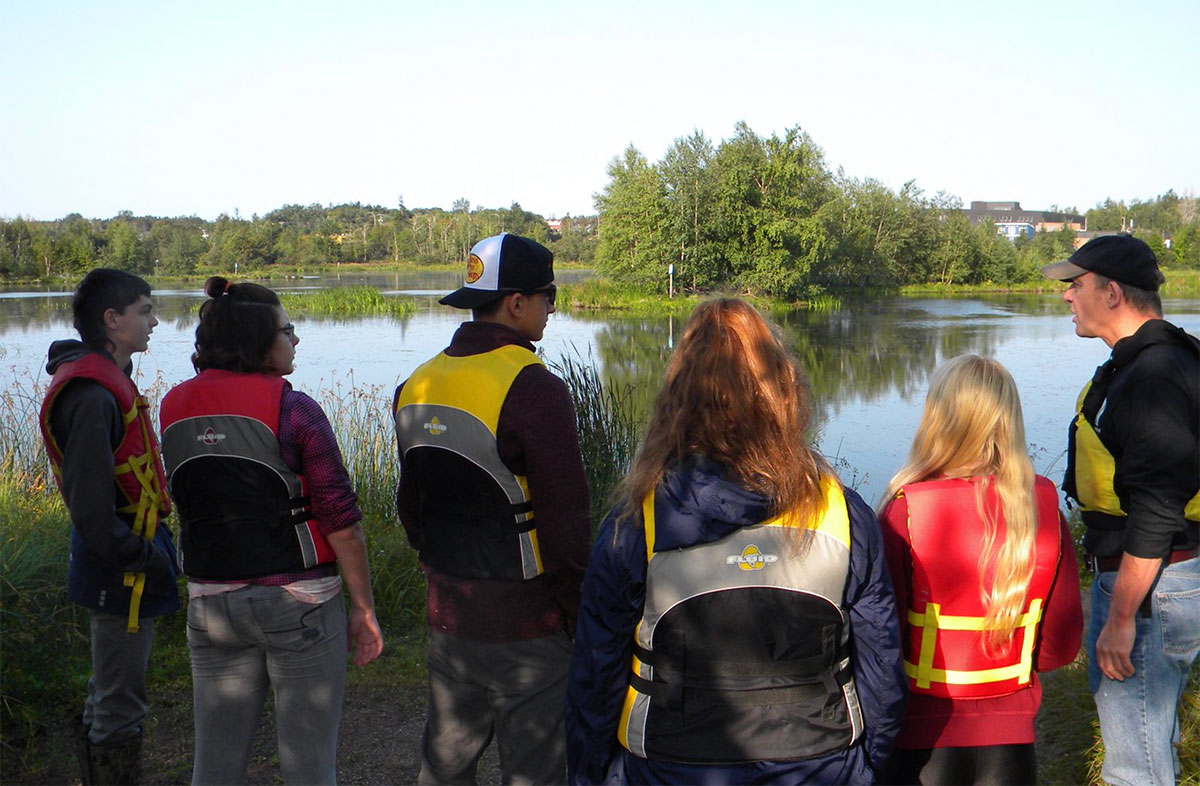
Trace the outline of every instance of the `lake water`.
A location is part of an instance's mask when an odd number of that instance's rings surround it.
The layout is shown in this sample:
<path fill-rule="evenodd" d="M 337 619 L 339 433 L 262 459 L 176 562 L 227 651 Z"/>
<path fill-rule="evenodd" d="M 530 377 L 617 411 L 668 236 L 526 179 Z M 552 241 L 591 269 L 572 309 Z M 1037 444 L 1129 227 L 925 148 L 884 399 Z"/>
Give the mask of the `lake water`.
<path fill-rule="evenodd" d="M 872 504 L 905 457 L 920 415 L 929 375 L 942 359 L 965 353 L 993 355 L 1009 368 L 1020 386 L 1035 469 L 1060 482 L 1066 433 L 1078 391 L 1110 351 L 1100 340 L 1076 338 L 1066 304 L 1056 295 L 998 295 L 948 298 L 893 298 L 845 302 L 839 310 L 821 313 L 799 311 L 774 316 L 809 375 L 818 409 L 817 440 L 822 450 L 838 462 L 843 476 Z M 370 284 L 391 296 L 415 299 L 419 311 L 410 317 L 316 318 L 292 317 L 300 340 L 292 384 L 305 391 L 364 389 L 379 396 L 381 414 L 386 414 L 392 389 L 421 363 L 446 345 L 465 314 L 437 304 L 436 299 L 457 285 L 457 273 L 395 273 L 272 282 L 277 291 L 303 291 L 332 286 Z M 540 348 L 550 363 L 569 357 L 591 359 L 610 383 L 634 386 L 634 399 L 644 404 L 652 397 L 683 318 L 629 318 L 609 313 L 558 313 L 552 316 Z M 20 395 L 46 383 L 45 352 L 51 340 L 75 336 L 70 325 L 70 291 L 0 291 L 0 390 Z M 204 298 L 198 288 L 154 291 L 160 320 L 147 353 L 134 358 L 138 385 L 157 393 L 189 376 L 196 309 Z M 1166 301 L 1167 318 L 1200 336 L 1200 300 Z M 558 278 L 561 283 L 583 274 L 568 272 Z"/>

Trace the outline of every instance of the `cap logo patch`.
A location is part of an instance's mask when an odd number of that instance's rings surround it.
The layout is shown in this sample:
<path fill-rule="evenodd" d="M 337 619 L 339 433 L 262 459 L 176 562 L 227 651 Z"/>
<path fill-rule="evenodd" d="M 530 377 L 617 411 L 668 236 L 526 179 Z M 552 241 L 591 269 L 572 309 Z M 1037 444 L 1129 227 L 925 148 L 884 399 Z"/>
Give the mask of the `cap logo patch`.
<path fill-rule="evenodd" d="M 438 436 L 447 430 L 447 427 L 439 421 L 435 415 L 430 422 L 423 423 L 424 429 L 434 436 Z"/>
<path fill-rule="evenodd" d="M 476 254 L 471 254 L 468 259 L 466 276 L 465 280 L 467 284 L 475 283 L 483 275 L 484 267 L 482 260 Z"/>
<path fill-rule="evenodd" d="M 773 554 L 766 554 L 761 552 L 755 544 L 748 544 L 740 555 L 727 555 L 726 564 L 731 565 L 736 564 L 742 570 L 760 570 L 770 563 L 778 562 L 778 556 Z"/>

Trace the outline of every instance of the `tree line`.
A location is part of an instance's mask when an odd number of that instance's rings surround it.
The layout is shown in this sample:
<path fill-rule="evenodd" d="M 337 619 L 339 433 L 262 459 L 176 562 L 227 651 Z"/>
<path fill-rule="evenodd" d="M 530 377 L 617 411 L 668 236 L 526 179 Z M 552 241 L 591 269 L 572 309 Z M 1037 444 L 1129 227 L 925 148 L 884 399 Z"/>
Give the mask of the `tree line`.
<path fill-rule="evenodd" d="M 1007 284 L 1038 279 L 1040 266 L 1072 253 L 1074 232 L 1041 232 L 1013 243 L 997 235 L 992 224 L 970 224 L 957 197 L 941 193 L 929 197 L 911 180 L 895 192 L 875 179 L 854 179 L 827 166 L 822 151 L 799 126 L 765 137 L 738 122 L 731 137 L 715 144 L 700 131 L 675 140 L 661 160 L 652 163 L 632 145 L 608 164 L 608 181 L 595 198 L 597 216 L 564 217 L 552 231 L 544 217 L 513 204 L 507 209 L 473 207 L 467 199 L 456 200 L 450 208 L 407 208 L 401 196 L 394 208 L 356 203 L 326 206 L 290 204 L 247 220 L 236 213 L 208 221 L 194 216 L 167 218 L 120 213 L 111 219 L 87 219 L 76 213 L 54 221 L 0 220 L 0 279 L 73 278 L 100 264 L 142 274 L 185 275 L 214 271 L 254 272 L 275 266 L 310 267 L 333 263 L 379 261 L 425 265 L 464 262 L 474 241 L 506 230 L 547 244 L 560 260 L 592 265 L 614 281 L 665 293 L 671 264 L 677 288 L 695 291 L 732 288 L 799 300 L 830 289 L 899 286 L 907 284 Z M 1088 230 L 1111 231 L 1129 229 L 1152 245 L 1165 266 L 1200 268 L 1200 200 L 1170 192 L 1148 200 L 1126 202 L 1109 199 L 1086 212 Z M 1074 207 L 1050 207 L 1054 212 L 1079 213 Z"/>
<path fill-rule="evenodd" d="M 356 203 L 332 206 L 288 205 L 249 219 L 222 214 L 213 222 L 194 217 L 162 218 L 122 212 L 110 219 L 87 219 L 76 213 L 54 221 L 38 221 L 22 218 L 0 221 L 0 279 L 24 280 L 79 276 L 95 266 L 109 266 L 140 274 L 184 276 L 207 271 L 260 271 L 276 265 L 306 267 L 345 262 L 389 261 L 425 265 L 464 262 L 474 241 L 504 231 L 530 236 L 550 246 L 560 259 L 590 264 L 595 243 L 596 217 L 564 217 L 553 232 L 542 216 L 525 210 L 515 201 L 508 209 L 473 208 L 465 198 L 457 200 L 450 211 L 437 208 L 407 209 L 401 198 L 396 209 Z"/>
<path fill-rule="evenodd" d="M 742 122 L 731 137 L 715 145 L 701 131 L 676 139 L 661 160 L 652 163 L 632 145 L 609 164 L 607 186 L 595 197 L 600 219 L 595 266 L 612 277 L 660 292 L 668 287 L 668 266 L 674 265 L 675 286 L 698 290 L 732 287 L 788 298 L 804 298 L 834 287 L 896 287 L 907 284 L 1012 283 L 1040 278 L 1040 266 L 1071 254 L 1075 232 L 1043 232 L 1013 243 L 997 235 L 993 224 L 971 225 L 958 198 L 941 193 L 928 198 L 911 180 L 895 192 L 873 179 L 858 180 L 830 170 L 819 147 L 798 126 L 764 138 Z M 1153 246 L 1166 266 L 1200 267 L 1200 200 L 1168 193 L 1149 201 L 1127 203 L 1108 201 L 1087 212 L 1089 230 L 1116 230 L 1130 225 Z"/>

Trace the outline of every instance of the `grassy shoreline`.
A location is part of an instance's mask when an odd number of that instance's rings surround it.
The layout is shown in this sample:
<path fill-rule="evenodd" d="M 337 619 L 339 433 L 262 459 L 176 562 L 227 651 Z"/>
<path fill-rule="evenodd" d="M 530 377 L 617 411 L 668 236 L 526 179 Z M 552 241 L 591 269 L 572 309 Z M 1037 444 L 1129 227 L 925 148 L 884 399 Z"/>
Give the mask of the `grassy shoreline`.
<path fill-rule="evenodd" d="M 86 613 L 69 602 L 65 591 L 69 519 L 51 481 L 35 423 L 40 394 L 36 388 L 20 393 L 9 392 L 0 399 L 0 615 L 4 630 L 0 640 L 0 783 L 44 782 L 50 772 L 70 772 L 69 753 L 57 738 L 60 721 L 81 702 L 90 668 Z M 350 684 L 386 689 L 392 685 L 412 693 L 424 683 L 424 576 L 394 514 L 394 491 L 398 477 L 388 389 L 347 385 L 322 391 L 318 397 L 333 426 L 362 507 L 378 615 L 386 635 L 388 656 L 364 670 L 351 670 Z M 567 383 L 579 414 L 581 445 L 591 490 L 593 515 L 598 518 L 638 443 L 638 425 L 630 414 L 629 389 L 606 386 L 596 368 L 587 361 L 567 362 L 557 369 Z M 1099 749 L 1095 708 L 1087 691 L 1085 657 L 1082 653 L 1073 665 L 1045 676 L 1043 706 L 1038 718 L 1040 779 L 1049 783 L 1098 783 Z M 173 706 L 160 709 L 182 719 L 181 735 L 190 732 L 190 671 L 183 614 L 164 618 L 157 628 L 150 675 L 152 697 L 169 696 Z M 1200 786 L 1200 670 L 1196 669 L 1182 705 L 1184 785 Z M 186 779 L 190 763 L 185 756 L 171 765 L 170 780 Z"/>

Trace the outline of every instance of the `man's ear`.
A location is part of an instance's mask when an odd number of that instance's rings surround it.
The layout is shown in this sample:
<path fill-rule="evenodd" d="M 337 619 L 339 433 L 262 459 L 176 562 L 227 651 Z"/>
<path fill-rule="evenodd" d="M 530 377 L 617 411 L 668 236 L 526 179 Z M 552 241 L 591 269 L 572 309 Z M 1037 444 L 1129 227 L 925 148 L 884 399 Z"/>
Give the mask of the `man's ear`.
<path fill-rule="evenodd" d="M 102 316 L 102 323 L 104 327 L 110 330 L 115 330 L 118 326 L 120 314 L 115 308 L 107 308 Z"/>
<path fill-rule="evenodd" d="M 524 296 L 520 293 L 513 293 L 505 297 L 505 302 L 504 307 L 509 315 L 514 318 L 519 318 L 523 312 L 524 302 Z"/>
<path fill-rule="evenodd" d="M 1117 282 L 1109 280 L 1106 286 L 1106 302 L 1109 308 L 1116 308 L 1124 301 L 1124 293 Z"/>

